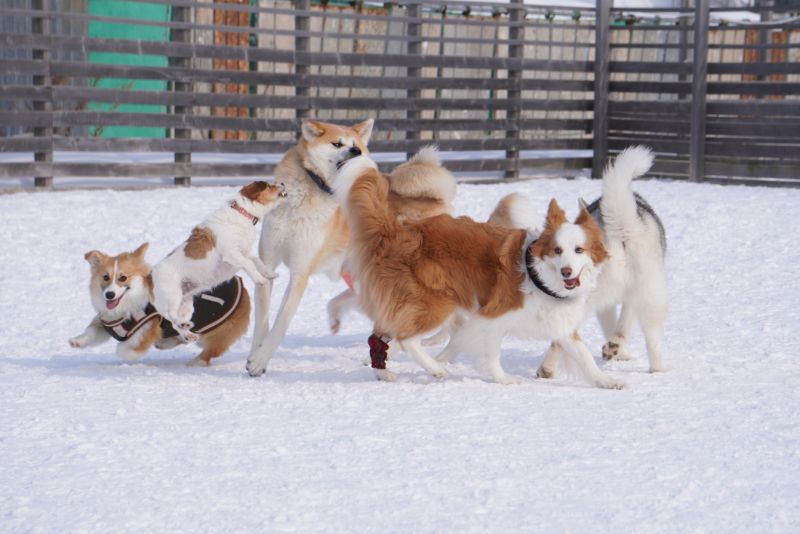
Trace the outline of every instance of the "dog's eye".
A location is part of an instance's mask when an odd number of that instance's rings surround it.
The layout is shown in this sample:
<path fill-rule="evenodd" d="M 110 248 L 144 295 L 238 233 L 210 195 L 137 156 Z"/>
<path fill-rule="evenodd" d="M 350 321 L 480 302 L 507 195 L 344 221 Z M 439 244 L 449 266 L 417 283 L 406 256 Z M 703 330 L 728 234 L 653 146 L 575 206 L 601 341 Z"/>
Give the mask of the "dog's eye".
<path fill-rule="evenodd" d="M 106 273 L 103 277 L 103 280 L 107 282 L 110 280 L 110 276 L 107 274 Z"/>
<path fill-rule="evenodd" d="M 344 146 L 343 143 L 336 141 L 338 142 L 333 142 L 332 145 L 336 148 L 342 148 Z"/>
<path fill-rule="evenodd" d="M 561 247 L 555 247 L 554 251 L 556 255 L 558 255 L 562 254 L 563 250 Z"/>
<path fill-rule="evenodd" d="M 119 282 L 125 282 L 127 280 L 127 276 L 123 275 L 120 275 L 118 279 Z"/>
<path fill-rule="evenodd" d="M 584 251 L 585 250 L 581 247 L 577 247 L 576 246 L 575 251 L 578 254 L 582 254 Z"/>

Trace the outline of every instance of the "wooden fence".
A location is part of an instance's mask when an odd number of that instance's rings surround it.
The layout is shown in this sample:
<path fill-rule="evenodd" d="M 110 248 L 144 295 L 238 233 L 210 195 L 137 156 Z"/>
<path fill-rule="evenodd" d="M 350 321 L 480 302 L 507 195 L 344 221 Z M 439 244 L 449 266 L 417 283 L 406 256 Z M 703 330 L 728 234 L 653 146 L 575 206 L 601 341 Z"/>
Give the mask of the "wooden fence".
<path fill-rule="evenodd" d="M 381 2 L 320 0 L 137 1 L 124 4 L 166 7 L 167 18 L 156 20 L 93 13 L 90 1 L 41 0 L 9 0 L 0 10 L 3 24 L 0 47 L 0 153 L 30 155 L 26 162 L 0 157 L 0 177 L 36 177 L 36 185 L 51 186 L 55 177 L 171 177 L 184 185 L 197 176 L 265 176 L 275 167 L 259 159 L 266 154 L 280 154 L 293 144 L 301 117 L 352 123 L 369 116 L 377 118 L 371 151 L 406 154 L 432 142 L 461 156 L 446 163 L 453 171 L 495 172 L 509 180 L 550 170 L 592 168 L 596 177 L 607 156 L 632 143 L 647 143 L 660 155 L 652 173 L 695 180 L 792 185 L 800 184 L 800 24 L 789 8 L 756 9 L 762 20 L 752 24 L 713 22 L 725 9 L 710 9 L 704 1 L 673 16 L 657 9 L 637 9 L 638 18 L 626 17 L 604 0 L 591 10 L 525 7 L 520 0 L 501 5 L 477 1 L 406 0 Z M 95 36 L 97 27 L 162 28 L 168 39 L 154 40 Z M 96 152 L 161 154 L 165 159 L 154 163 L 108 162 L 95 158 Z M 110 136 L 110 129 L 120 126 L 157 128 L 157 137 Z M 108 57 L 164 58 L 163 64 L 131 65 Z M 161 89 L 138 89 L 124 81 L 155 80 L 162 83 Z M 237 163 L 202 161 L 220 153 L 239 154 Z M 80 161 L 62 159 L 63 154 L 81 155 Z M 110 89 L 103 81 L 123 81 Z"/>

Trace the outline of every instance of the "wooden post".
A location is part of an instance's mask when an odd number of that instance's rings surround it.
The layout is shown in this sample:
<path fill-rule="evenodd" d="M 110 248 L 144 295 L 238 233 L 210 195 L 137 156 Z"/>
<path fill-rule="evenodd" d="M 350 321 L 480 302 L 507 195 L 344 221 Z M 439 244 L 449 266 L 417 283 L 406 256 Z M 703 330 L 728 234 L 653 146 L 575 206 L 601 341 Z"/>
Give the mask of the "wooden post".
<path fill-rule="evenodd" d="M 192 22 L 191 7 L 184 7 L 172 6 L 172 20 L 176 22 Z M 191 43 L 191 30 L 174 28 L 172 32 L 172 40 L 176 42 Z M 191 58 L 179 57 L 170 57 L 169 62 L 171 67 L 191 68 Z M 174 152 L 174 163 L 191 164 L 191 152 Z M 174 128 L 174 139 L 191 139 L 191 128 Z M 193 83 L 175 81 L 172 88 L 176 92 L 191 92 Z M 174 105 L 173 110 L 174 115 L 185 116 L 192 114 L 192 106 Z M 174 185 L 191 186 L 191 176 L 174 176 Z"/>
<path fill-rule="evenodd" d="M 692 83 L 690 157 L 689 162 L 689 180 L 697 182 L 704 180 L 706 119 L 707 66 L 708 44 L 709 9 L 709 3 L 705 1 L 696 1 L 694 27 L 693 72 Z"/>
<path fill-rule="evenodd" d="M 594 79 L 593 157 L 592 176 L 596 178 L 601 178 L 608 156 L 608 114 L 609 80 L 610 30 L 610 9 L 612 0 L 596 0 Z"/>
<path fill-rule="evenodd" d="M 688 59 L 688 38 L 689 16 L 683 11 L 677 20 L 680 28 L 679 39 L 678 61 L 682 64 L 686 63 Z M 678 81 L 685 82 L 689 79 L 687 74 L 682 73 L 678 75 Z M 681 5 L 683 9 L 689 9 L 689 0 L 682 0 Z M 689 95 L 685 93 L 678 93 L 678 100 L 686 100 Z"/>
<path fill-rule="evenodd" d="M 407 22 L 407 34 L 412 39 L 407 42 L 407 55 L 411 57 L 420 57 L 422 50 L 422 22 L 414 21 Z M 408 18 L 421 20 L 422 16 L 422 8 L 420 4 L 414 3 L 407 4 L 407 14 Z M 410 121 L 419 121 L 422 116 L 422 110 L 414 110 L 406 109 L 406 118 Z M 421 138 L 419 127 L 413 127 L 406 131 L 406 140 L 417 140 Z M 422 67 L 407 67 L 407 78 L 420 78 L 422 73 Z M 421 89 L 407 89 L 407 100 L 419 99 L 422 93 Z M 408 152 L 407 156 L 410 157 L 413 150 Z M 444 47 L 444 42 L 439 45 Z"/>
<path fill-rule="evenodd" d="M 310 9 L 310 0 L 295 0 L 295 8 L 298 12 L 295 16 L 295 31 L 308 32 L 310 29 L 310 17 L 303 12 Z M 296 52 L 307 53 L 310 47 L 310 39 L 305 36 L 295 36 L 295 48 Z M 307 76 L 310 72 L 310 66 L 304 61 L 296 60 L 295 65 L 295 73 L 302 76 Z M 311 91 L 309 86 L 298 83 L 294 90 L 297 97 L 310 97 Z M 310 107 L 306 105 L 295 110 L 296 118 L 299 120 L 310 117 Z M 299 127 L 296 136 L 299 139 L 301 135 Z"/>
<path fill-rule="evenodd" d="M 520 67 L 508 68 L 508 78 L 513 88 L 507 91 L 507 100 L 514 105 L 507 111 L 506 119 L 513 124 L 512 129 L 506 131 L 506 139 L 510 147 L 506 151 L 506 158 L 512 165 L 506 169 L 504 177 L 506 180 L 519 178 L 520 170 L 520 152 L 518 147 L 520 139 L 519 121 L 521 117 L 521 83 L 523 71 Z M 512 0 L 509 13 L 509 41 L 522 41 L 525 33 L 525 28 L 519 24 L 525 21 L 526 12 L 523 6 L 523 0 Z M 524 52 L 524 44 L 508 44 L 508 55 L 509 63 L 522 59 Z"/>
<path fill-rule="evenodd" d="M 32 77 L 34 86 L 44 86 L 50 89 L 47 93 L 46 100 L 32 101 L 32 110 L 50 113 L 50 127 L 33 127 L 33 136 L 37 138 L 49 138 L 49 147 L 46 151 L 34 152 L 34 162 L 53 165 L 53 135 L 54 131 L 52 125 L 53 113 L 50 67 L 51 53 L 49 49 L 33 49 L 32 54 L 33 61 L 39 61 L 47 66 L 46 73 L 42 75 L 36 75 Z M 49 0 L 32 0 L 32 9 L 42 11 L 43 17 L 32 17 L 32 34 L 49 36 L 51 28 L 50 19 L 45 15 L 48 8 Z M 48 188 L 53 186 L 52 170 L 48 173 L 34 177 L 34 185 L 38 188 Z"/>

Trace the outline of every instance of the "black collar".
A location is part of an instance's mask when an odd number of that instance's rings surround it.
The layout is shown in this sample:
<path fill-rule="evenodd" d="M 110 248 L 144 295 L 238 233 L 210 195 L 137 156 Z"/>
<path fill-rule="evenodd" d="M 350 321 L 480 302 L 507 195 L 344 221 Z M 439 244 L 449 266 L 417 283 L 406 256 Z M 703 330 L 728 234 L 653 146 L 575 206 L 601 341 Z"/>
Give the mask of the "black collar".
<path fill-rule="evenodd" d="M 305 169 L 307 173 L 312 180 L 317 186 L 321 190 L 329 195 L 333 195 L 333 192 L 326 182 L 318 175 L 309 169 Z"/>
<path fill-rule="evenodd" d="M 553 298 L 562 300 L 568 298 L 554 292 L 544 284 L 533 266 L 533 258 L 531 252 L 531 247 L 535 241 L 526 248 L 525 259 L 525 264 L 528 275 L 538 289 L 547 295 Z"/>

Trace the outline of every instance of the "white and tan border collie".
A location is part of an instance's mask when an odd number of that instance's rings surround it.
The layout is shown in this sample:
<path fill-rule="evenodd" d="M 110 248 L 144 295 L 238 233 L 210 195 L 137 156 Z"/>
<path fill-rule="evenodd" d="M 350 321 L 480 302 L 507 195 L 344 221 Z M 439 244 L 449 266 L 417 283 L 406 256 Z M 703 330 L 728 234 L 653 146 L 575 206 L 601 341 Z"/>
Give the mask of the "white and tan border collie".
<path fill-rule="evenodd" d="M 665 267 L 666 238 L 663 224 L 651 206 L 640 196 L 632 191 L 632 181 L 649 170 L 653 162 L 653 154 L 646 147 L 636 146 L 623 151 L 605 171 L 603 177 L 602 196 L 586 208 L 602 227 L 604 243 L 611 257 L 604 263 L 598 282 L 597 289 L 590 294 L 589 307 L 595 311 L 607 341 L 602 350 L 604 359 L 630 359 L 626 347 L 634 322 L 639 322 L 645 337 L 650 372 L 664 371 L 661 347 L 668 300 Z M 561 350 L 554 344 L 538 370 L 539 377 L 553 377 Z"/>
<path fill-rule="evenodd" d="M 274 185 L 259 181 L 243 186 L 234 199 L 214 212 L 200 225 L 194 228 L 186 241 L 154 266 L 152 273 L 154 299 L 153 303 L 158 311 L 171 322 L 184 339 L 194 342 L 196 335 L 189 330 L 193 327 L 191 319 L 194 312 L 193 295 L 206 291 L 231 278 L 243 268 L 256 284 L 266 284 L 268 279 L 274 278 L 276 274 L 251 252 L 258 236 L 256 225 L 266 214 L 276 206 L 278 197 L 286 197 L 284 184 Z"/>
<path fill-rule="evenodd" d="M 506 333 L 555 340 L 574 361 L 587 380 L 598 387 L 619 388 L 624 384 L 599 370 L 582 341 L 573 333 L 586 314 L 586 300 L 595 283 L 600 266 L 607 256 L 598 225 L 585 209 L 573 223 L 569 223 L 554 199 L 550 204 L 545 229 L 539 238 L 532 242 L 525 230 L 507 229 L 463 217 L 457 218 L 441 215 L 415 222 L 399 223 L 388 208 L 389 182 L 369 157 L 362 156 L 348 161 L 333 179 L 333 189 L 351 228 L 351 255 L 361 289 L 359 295 L 361 306 L 375 323 L 376 332 L 397 339 L 404 350 L 433 376 L 446 376 L 445 367 L 426 353 L 421 344 L 421 336 L 439 328 L 457 311 L 465 317 L 442 355 L 443 361 L 462 350 L 485 360 L 494 379 L 502 384 L 515 382 L 516 378 L 504 372 L 500 363 L 500 344 Z"/>
<path fill-rule="evenodd" d="M 127 360 L 134 360 L 144 356 L 152 346 L 160 349 L 169 348 L 181 343 L 177 336 L 164 339 L 162 318 L 150 304 L 152 297 L 151 267 L 144 259 L 149 244 L 145 243 L 133 251 L 111 256 L 97 250 L 88 251 L 84 256 L 90 265 L 90 291 L 91 301 L 96 314 L 83 333 L 69 340 L 69 344 L 74 348 L 83 348 L 100 344 L 114 337 L 119 341 L 116 350 L 118 356 Z M 245 333 L 249 324 L 250 300 L 246 289 L 242 287 L 242 295 L 237 307 L 219 326 L 199 336 L 198 343 L 204 350 L 189 363 L 193 365 L 209 365 L 212 359 L 225 353 L 231 345 Z"/>

